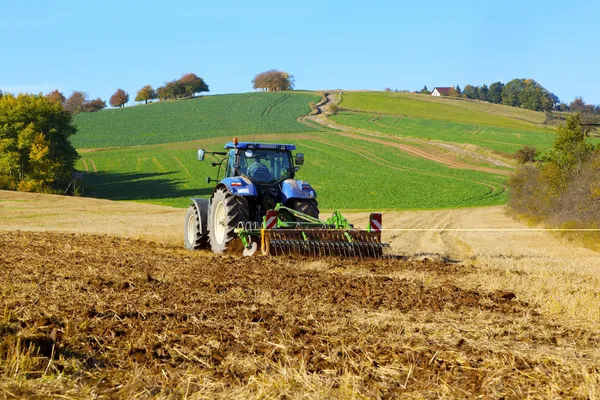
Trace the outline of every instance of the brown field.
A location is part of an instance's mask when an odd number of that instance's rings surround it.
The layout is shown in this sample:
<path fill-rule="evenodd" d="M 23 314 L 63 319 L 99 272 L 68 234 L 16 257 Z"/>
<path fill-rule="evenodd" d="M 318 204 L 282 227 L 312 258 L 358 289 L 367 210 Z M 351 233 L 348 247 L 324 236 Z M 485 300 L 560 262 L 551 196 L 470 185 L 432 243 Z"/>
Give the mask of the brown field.
<path fill-rule="evenodd" d="M 7 398 L 555 398 L 600 398 L 600 255 L 547 232 L 500 231 L 452 231 L 456 228 L 524 228 L 522 224 L 505 216 L 502 207 L 384 214 L 384 226 L 391 228 L 439 228 L 435 231 L 386 231 L 386 235 L 402 258 L 378 260 L 217 257 L 207 252 L 187 252 L 179 245 L 183 211 L 171 208 L 95 200 L 0 192 L 0 283 L 4 313 L 0 325 L 0 393 Z M 366 222 L 366 214 L 354 214 L 352 220 Z"/>

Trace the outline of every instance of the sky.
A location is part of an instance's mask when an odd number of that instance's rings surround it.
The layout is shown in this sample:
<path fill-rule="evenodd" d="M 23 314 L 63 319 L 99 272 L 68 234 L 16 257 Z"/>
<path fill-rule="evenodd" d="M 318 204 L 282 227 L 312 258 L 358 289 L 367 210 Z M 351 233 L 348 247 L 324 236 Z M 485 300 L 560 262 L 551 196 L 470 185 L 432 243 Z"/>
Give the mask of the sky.
<path fill-rule="evenodd" d="M 0 0 L 0 89 L 6 92 L 49 92 L 57 88 L 67 96 L 74 90 L 84 91 L 92 98 L 100 97 L 106 101 L 118 87 L 129 92 L 131 100 L 142 86 L 149 84 L 155 87 L 193 71 L 208 83 L 211 94 L 233 93 L 253 91 L 251 81 L 255 74 L 270 69 L 284 70 L 296 76 L 296 89 L 382 90 L 388 88 L 415 91 L 424 87 L 478 85 L 520 78 L 533 78 L 567 103 L 580 95 L 587 103 L 600 104 L 600 0 L 572 1 L 472 1 L 452 0 L 391 1 L 319 0 L 287 1 L 119 0 L 74 1 L 70 0 Z"/>

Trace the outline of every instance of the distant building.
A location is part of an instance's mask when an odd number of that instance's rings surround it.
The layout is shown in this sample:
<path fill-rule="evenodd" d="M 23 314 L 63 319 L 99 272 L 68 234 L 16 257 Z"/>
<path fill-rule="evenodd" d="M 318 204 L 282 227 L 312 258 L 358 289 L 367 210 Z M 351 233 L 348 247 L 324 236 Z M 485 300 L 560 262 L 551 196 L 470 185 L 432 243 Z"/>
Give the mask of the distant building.
<path fill-rule="evenodd" d="M 451 87 L 435 87 L 431 93 L 432 96 L 449 96 L 453 88 Z"/>

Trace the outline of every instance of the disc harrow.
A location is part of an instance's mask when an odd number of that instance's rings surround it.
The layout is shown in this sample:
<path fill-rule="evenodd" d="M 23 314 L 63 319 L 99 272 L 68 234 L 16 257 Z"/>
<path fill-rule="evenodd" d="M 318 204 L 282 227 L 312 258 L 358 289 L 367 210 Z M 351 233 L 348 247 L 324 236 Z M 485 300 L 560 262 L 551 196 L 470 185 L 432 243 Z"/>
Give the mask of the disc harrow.
<path fill-rule="evenodd" d="M 381 242 L 381 214 L 377 213 L 371 214 L 368 230 L 355 229 L 337 210 L 326 222 L 320 220 L 278 204 L 275 209 L 267 212 L 260 229 L 250 229 L 246 226 L 241 226 L 236 230 L 245 248 L 244 255 L 249 256 L 257 251 L 259 244 L 263 255 L 297 255 L 313 257 L 327 257 L 334 256 L 356 258 L 379 258 L 384 256 L 384 249 L 390 245 Z M 282 215 L 292 215 L 293 222 L 282 219 Z"/>

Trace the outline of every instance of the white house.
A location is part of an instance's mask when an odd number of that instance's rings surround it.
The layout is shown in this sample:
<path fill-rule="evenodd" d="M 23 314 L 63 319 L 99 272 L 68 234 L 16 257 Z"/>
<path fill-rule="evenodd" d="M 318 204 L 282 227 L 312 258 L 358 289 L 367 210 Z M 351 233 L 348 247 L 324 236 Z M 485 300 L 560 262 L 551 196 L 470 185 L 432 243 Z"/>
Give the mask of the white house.
<path fill-rule="evenodd" d="M 449 96 L 453 88 L 451 87 L 434 87 L 433 91 L 431 93 L 432 96 Z"/>

